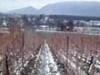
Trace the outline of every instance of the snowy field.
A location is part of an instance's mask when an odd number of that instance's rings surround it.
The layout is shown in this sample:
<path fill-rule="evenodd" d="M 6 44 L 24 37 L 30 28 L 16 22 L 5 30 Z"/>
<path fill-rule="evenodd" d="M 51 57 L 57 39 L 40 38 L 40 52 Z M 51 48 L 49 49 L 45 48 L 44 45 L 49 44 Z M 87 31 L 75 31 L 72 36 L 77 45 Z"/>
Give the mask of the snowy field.
<path fill-rule="evenodd" d="M 7 72 L 10 75 L 99 75 L 100 73 L 100 37 L 96 35 L 97 36 L 84 34 L 74 32 L 70 32 L 52 31 L 38 31 L 33 33 L 32 29 L 27 31 L 25 31 L 24 36 L 23 38 L 23 34 L 18 34 L 18 32 L 11 34 L 10 33 L 10 37 L 7 41 L 8 43 L 6 48 L 5 44 L 4 46 L 0 48 L 7 51 L 1 51 L 5 53 L 3 57 L 4 57 L 4 60 L 3 60 L 1 55 L 0 60 L 2 59 L 3 61 L 2 60 L 0 68 L 1 75 L 6 75 Z M 7 36 L 3 36 L 2 40 L 3 39 L 8 38 Z M 2 44 L 6 41 L 1 40 L 1 42 L 0 44 Z M 3 68 L 2 66 L 3 64 Z M 9 41 L 11 42 L 8 42 Z"/>

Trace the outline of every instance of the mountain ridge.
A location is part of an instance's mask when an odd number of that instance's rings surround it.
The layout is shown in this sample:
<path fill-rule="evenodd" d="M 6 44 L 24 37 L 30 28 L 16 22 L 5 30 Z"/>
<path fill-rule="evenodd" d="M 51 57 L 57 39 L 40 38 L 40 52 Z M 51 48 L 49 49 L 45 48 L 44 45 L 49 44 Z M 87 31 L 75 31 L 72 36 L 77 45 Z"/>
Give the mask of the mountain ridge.
<path fill-rule="evenodd" d="M 23 14 L 28 15 L 28 14 L 33 15 L 37 10 L 37 9 L 33 7 L 29 6 L 30 7 L 19 8 L 21 9 L 15 9 L 7 12 L 7 13 L 12 14 L 20 14 L 25 15 Z"/>
<path fill-rule="evenodd" d="M 38 15 L 38 14 L 45 14 L 45 15 L 76 15 L 76 16 L 96 16 L 96 17 L 99 16 L 100 17 L 100 11 L 99 10 L 100 10 L 100 2 L 60 2 L 60 3 L 49 4 L 41 8 L 41 9 L 38 10 L 38 9 L 34 9 L 34 7 L 31 7 L 31 9 L 30 9 L 30 7 L 28 8 L 27 9 L 25 8 L 26 9 L 26 13 L 24 12 L 24 14 L 32 14 L 33 15 L 37 14 Z M 14 10 L 15 13 L 19 13 Z M 32 8 L 34 9 L 34 11 L 33 10 L 31 10 Z M 27 13 L 28 10 L 30 13 Z M 20 12 L 21 10 L 18 10 Z M 14 11 L 11 11 L 11 13 Z M 21 14 L 23 14 L 22 11 Z M 30 11 L 28 9 L 30 9 Z M 19 14 L 20 14 L 20 13 Z"/>

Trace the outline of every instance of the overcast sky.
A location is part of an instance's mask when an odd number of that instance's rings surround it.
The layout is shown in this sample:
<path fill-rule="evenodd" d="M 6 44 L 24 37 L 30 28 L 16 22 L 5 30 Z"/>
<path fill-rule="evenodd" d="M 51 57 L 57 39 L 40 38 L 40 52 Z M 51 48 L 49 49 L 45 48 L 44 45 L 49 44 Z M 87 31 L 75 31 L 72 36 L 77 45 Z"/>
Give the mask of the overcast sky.
<path fill-rule="evenodd" d="M 0 12 L 5 12 L 10 10 L 17 9 L 29 6 L 32 6 L 38 9 L 39 9 L 46 5 L 59 2 L 70 1 L 99 1 L 100 3 L 100 0 L 0 0 Z"/>

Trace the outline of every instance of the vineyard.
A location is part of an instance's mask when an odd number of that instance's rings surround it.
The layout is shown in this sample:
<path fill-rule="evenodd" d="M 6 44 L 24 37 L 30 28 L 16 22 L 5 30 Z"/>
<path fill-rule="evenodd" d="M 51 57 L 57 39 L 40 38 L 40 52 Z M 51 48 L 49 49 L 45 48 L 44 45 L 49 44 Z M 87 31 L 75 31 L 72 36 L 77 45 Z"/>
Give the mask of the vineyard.
<path fill-rule="evenodd" d="M 0 75 L 100 75 L 100 36 L 98 35 L 89 35 L 77 33 L 69 32 L 65 32 L 59 33 L 59 31 L 57 32 L 35 32 L 31 29 L 26 28 L 26 29 L 23 30 L 19 27 L 13 27 L 10 29 L 10 33 L 3 34 L 5 33 L 0 34 Z"/>

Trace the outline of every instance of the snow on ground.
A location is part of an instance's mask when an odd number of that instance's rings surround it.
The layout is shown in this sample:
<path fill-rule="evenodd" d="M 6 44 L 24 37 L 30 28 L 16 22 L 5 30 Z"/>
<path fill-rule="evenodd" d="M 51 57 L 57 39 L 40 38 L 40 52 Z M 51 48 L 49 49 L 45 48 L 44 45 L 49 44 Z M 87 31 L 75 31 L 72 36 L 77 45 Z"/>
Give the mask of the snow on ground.
<path fill-rule="evenodd" d="M 18 63 L 16 60 L 15 62 L 15 66 L 14 64 L 15 70 L 14 68 L 14 73 L 16 73 L 16 75 L 20 75 L 20 71 L 21 72 L 23 68 L 22 65 L 23 65 L 22 62 L 22 58 L 19 58 Z"/>
<path fill-rule="evenodd" d="M 75 63 L 71 60 L 67 58 L 63 55 L 61 56 L 65 59 L 63 60 L 67 60 L 68 64 L 72 65 L 70 66 L 73 67 L 75 70 L 77 68 Z"/>
<path fill-rule="evenodd" d="M 100 36 L 100 33 L 87 32 L 71 32 L 65 31 L 61 31 L 51 30 L 53 31 L 49 30 L 36 30 L 36 32 L 41 32 L 54 33 L 67 33 L 78 34 L 82 34 L 89 35 L 93 35 L 98 36 L 96 35 Z"/>
<path fill-rule="evenodd" d="M 42 44 L 39 54 L 39 59 L 41 60 L 41 64 L 39 68 L 41 68 L 38 70 L 40 70 L 39 74 L 40 73 L 39 75 L 61 75 L 59 71 L 58 72 L 58 67 L 55 61 L 54 60 L 52 53 L 50 50 L 50 49 L 47 43 L 45 42 L 43 46 Z"/>

